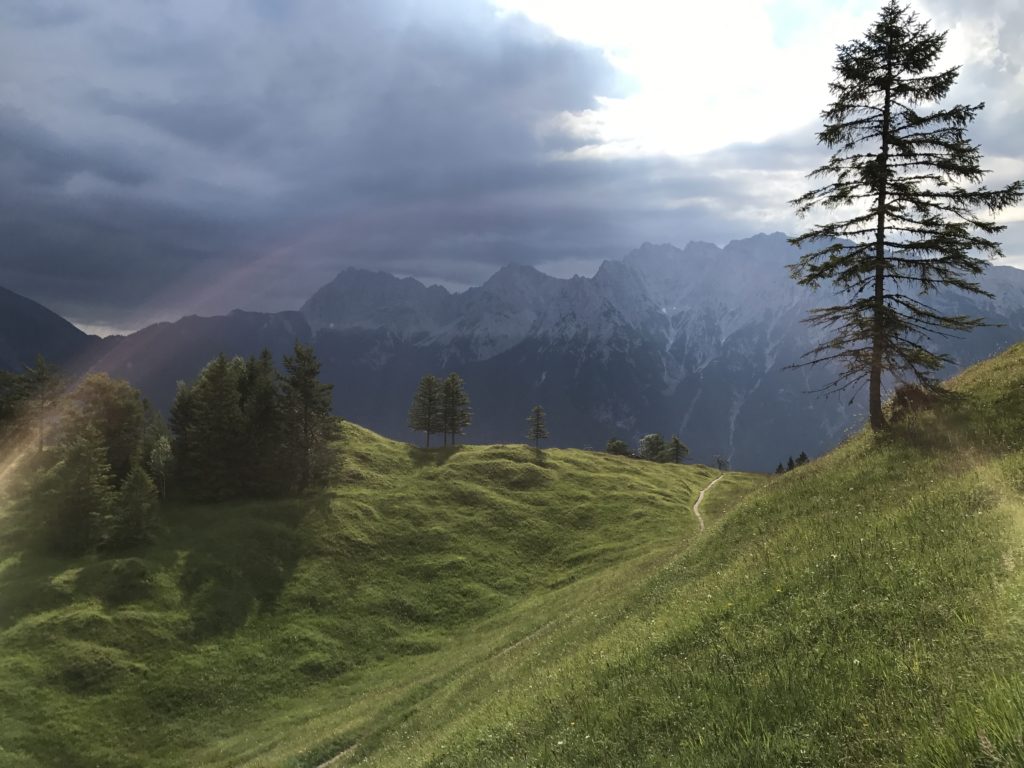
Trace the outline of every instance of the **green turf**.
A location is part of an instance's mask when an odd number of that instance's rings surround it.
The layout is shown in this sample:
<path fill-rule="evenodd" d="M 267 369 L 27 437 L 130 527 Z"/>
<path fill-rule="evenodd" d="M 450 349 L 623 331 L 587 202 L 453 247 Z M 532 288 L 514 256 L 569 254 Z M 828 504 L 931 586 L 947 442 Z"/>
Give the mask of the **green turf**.
<path fill-rule="evenodd" d="M 428 453 L 345 424 L 336 479 L 327 494 L 299 501 L 167 507 L 167 524 L 156 544 L 115 558 L 91 556 L 70 561 L 48 556 L 33 543 L 31 510 L 7 508 L 0 545 L 0 765 L 90 766 L 231 765 L 264 756 L 269 764 L 306 765 L 357 740 L 364 743 L 430 693 L 441 676 L 462 670 L 467 653 L 489 653 L 535 631 L 539 607 L 580 601 L 594 578 L 620 565 L 679 550 L 698 530 L 690 508 L 698 492 L 719 473 L 704 467 L 659 465 L 584 451 L 535 451 L 524 446 L 470 446 Z"/>
<path fill-rule="evenodd" d="M 24 513 L 8 515 L 0 560 L 0 765 L 315 766 L 336 757 L 331 766 L 1024 766 L 1024 345 L 966 372 L 953 383 L 956 398 L 881 435 L 860 434 L 825 458 L 773 479 L 730 473 L 706 495 L 702 536 L 690 508 L 699 490 L 720 474 L 708 468 L 658 465 L 599 454 L 496 446 L 428 454 L 347 426 L 338 480 L 325 496 L 304 502 L 175 508 L 159 544 L 115 561 L 91 558 L 65 563 L 32 552 Z"/>

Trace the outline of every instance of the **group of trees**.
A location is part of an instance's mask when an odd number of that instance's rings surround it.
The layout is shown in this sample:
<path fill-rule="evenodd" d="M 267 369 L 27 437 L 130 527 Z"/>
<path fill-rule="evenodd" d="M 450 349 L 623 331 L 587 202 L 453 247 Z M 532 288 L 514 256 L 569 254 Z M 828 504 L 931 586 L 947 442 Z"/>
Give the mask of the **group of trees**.
<path fill-rule="evenodd" d="M 791 455 L 785 465 L 781 462 L 776 466 L 775 474 L 781 474 L 792 470 L 796 467 L 801 466 L 808 463 L 810 460 L 806 452 L 802 451 L 795 460 Z"/>
<path fill-rule="evenodd" d="M 0 371 L 0 444 L 24 435 L 27 429 L 35 430 L 38 450 L 42 450 L 45 433 L 51 421 L 53 406 L 66 385 L 65 381 L 58 369 L 39 355 L 32 366 L 26 366 L 21 373 Z"/>
<path fill-rule="evenodd" d="M 426 447 L 430 448 L 430 439 L 433 434 L 443 434 L 445 447 L 451 442 L 452 447 L 456 442 L 456 435 L 462 435 L 472 422 L 472 411 L 468 395 L 465 390 L 463 381 L 457 373 L 451 373 L 442 380 L 430 374 L 423 376 L 414 395 L 408 418 L 408 425 L 412 430 L 424 432 L 426 437 Z"/>
<path fill-rule="evenodd" d="M 456 435 L 463 435 L 472 422 L 473 413 L 463 379 L 456 373 L 451 373 L 442 380 L 431 374 L 424 375 L 417 386 L 408 415 L 408 425 L 412 430 L 425 433 L 425 447 L 429 449 L 431 435 L 443 434 L 443 447 L 456 446 Z M 529 425 L 527 436 L 539 449 L 540 440 L 548 438 L 544 409 L 538 405 L 533 407 L 527 420 Z"/>
<path fill-rule="evenodd" d="M 20 374 L 6 373 L 0 378 L 0 439 L 7 441 L 24 440 L 29 447 L 25 470 L 31 478 L 27 492 L 31 507 L 40 520 L 42 533 L 52 548 L 66 554 L 78 554 L 91 548 L 117 549 L 140 543 L 150 535 L 170 460 L 170 444 L 161 418 L 131 385 L 103 374 L 90 374 L 72 387 L 51 364 L 40 358 Z M 46 444 L 47 435 L 57 435 L 51 447 Z"/>
<path fill-rule="evenodd" d="M 330 457 L 329 443 L 337 434 L 337 424 L 331 413 L 331 386 L 318 381 L 320 365 L 311 348 L 296 343 L 294 353 L 283 358 L 283 373 L 278 372 L 269 351 L 247 360 L 217 356 L 191 384 L 180 384 L 171 412 L 170 428 L 132 385 L 103 374 L 90 374 L 72 385 L 42 358 L 21 373 L 0 373 L 0 443 L 17 446 L 25 461 L 25 495 L 51 548 L 66 554 L 79 554 L 90 549 L 116 550 L 144 542 L 157 526 L 159 502 L 169 494 L 205 500 L 274 495 L 302 490 L 325 479 Z"/>
<path fill-rule="evenodd" d="M 668 442 L 664 439 L 660 433 L 650 433 L 640 438 L 637 450 L 633 452 L 626 442 L 617 438 L 611 438 L 607 443 L 606 452 L 618 455 L 628 456 L 663 463 L 681 463 L 689 453 L 687 446 L 674 434 Z"/>
<path fill-rule="evenodd" d="M 272 496 L 302 490 L 324 481 L 330 462 L 330 442 L 337 436 L 337 425 L 331 409 L 332 385 L 319 381 L 320 364 L 311 347 L 296 342 L 293 353 L 283 357 L 283 373 L 279 373 L 268 350 L 247 359 L 218 356 L 205 367 L 193 383 L 180 383 L 170 413 L 171 447 L 176 488 L 184 497 L 213 501 L 235 498 Z"/>

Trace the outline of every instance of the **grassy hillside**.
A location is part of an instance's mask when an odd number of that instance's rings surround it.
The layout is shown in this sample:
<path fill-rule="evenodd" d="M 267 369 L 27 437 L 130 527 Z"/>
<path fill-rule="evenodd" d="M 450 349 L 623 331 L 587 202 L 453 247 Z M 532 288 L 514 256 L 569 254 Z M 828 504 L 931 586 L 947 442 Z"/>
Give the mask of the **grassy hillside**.
<path fill-rule="evenodd" d="M 462 674 L 468 663 L 507 656 L 551 629 L 554 612 L 572 612 L 621 588 L 620 579 L 638 580 L 695 537 L 698 528 L 690 508 L 699 491 L 720 473 L 706 468 L 659 465 L 581 451 L 534 451 L 524 446 L 469 447 L 428 453 L 346 424 L 337 476 L 328 493 L 304 501 L 165 507 L 167 526 L 156 544 L 117 558 L 91 556 L 71 561 L 47 556 L 34 541 L 31 509 L 5 508 L 0 539 L 0 766 L 229 766 L 251 761 L 269 765 L 310 766 L 354 743 L 371 744 L 409 717 L 419 704 Z M 730 475 L 722 497 L 761 481 L 752 476 Z"/>
<path fill-rule="evenodd" d="M 702 510 L 708 527 L 699 537 L 689 504 L 717 473 L 571 451 L 550 451 L 542 462 L 525 447 L 478 447 L 432 456 L 349 427 L 342 473 L 330 494 L 309 503 L 176 509 L 161 545 L 119 561 L 54 562 L 33 554 L 21 535 L 4 538 L 0 581 L 0 765 L 61 765 L 364 766 L 1024 766 L 1024 345 L 959 376 L 954 401 L 877 436 L 862 433 L 822 460 L 770 480 L 730 474 L 709 492 Z"/>
<path fill-rule="evenodd" d="M 970 370 L 952 383 L 958 400 L 879 436 L 861 434 L 829 456 L 770 482 L 735 505 L 692 546 L 642 572 L 625 563 L 592 578 L 586 599 L 544 614 L 553 622 L 500 659 L 479 660 L 429 694 L 401 724 L 355 748 L 339 765 L 363 756 L 365 765 L 511 766 L 1001 766 L 1024 764 L 1024 345 Z"/>

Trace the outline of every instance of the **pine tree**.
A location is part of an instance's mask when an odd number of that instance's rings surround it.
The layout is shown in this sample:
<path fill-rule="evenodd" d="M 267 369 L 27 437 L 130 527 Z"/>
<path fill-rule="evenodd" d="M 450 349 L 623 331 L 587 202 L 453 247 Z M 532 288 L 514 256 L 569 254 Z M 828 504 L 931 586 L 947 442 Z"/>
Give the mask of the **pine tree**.
<path fill-rule="evenodd" d="M 27 366 L 21 375 L 17 377 L 18 398 L 25 407 L 25 414 L 37 431 L 37 450 L 42 453 L 48 423 L 52 421 L 57 400 L 66 383 L 59 370 L 47 361 L 40 353 L 36 358 L 34 367 Z"/>
<path fill-rule="evenodd" d="M 116 498 L 106 447 L 99 431 L 90 423 L 83 423 L 68 431 L 57 448 L 58 462 L 43 474 L 35 489 L 34 508 L 40 511 L 45 532 L 51 546 L 63 554 L 80 554 L 95 543 L 103 522 L 109 515 Z"/>
<path fill-rule="evenodd" d="M 140 457 L 146 425 L 146 411 L 140 392 L 126 381 L 112 378 L 104 373 L 95 373 L 87 376 L 73 391 L 70 398 L 75 407 L 72 422 L 87 422 L 99 432 L 106 447 L 108 460 L 116 483 L 123 481 L 133 465 Z"/>
<path fill-rule="evenodd" d="M 801 466 L 806 464 L 810 461 L 807 453 L 802 451 L 797 458 L 795 462 L 795 466 Z"/>
<path fill-rule="evenodd" d="M 546 425 L 546 416 L 543 408 L 539 405 L 535 405 L 532 409 L 530 415 L 527 420 L 529 425 L 528 429 L 527 438 L 533 441 L 536 448 L 539 450 L 539 444 L 540 440 L 550 437 Z"/>
<path fill-rule="evenodd" d="M 660 433 L 650 433 L 640 438 L 638 449 L 638 454 L 640 458 L 651 461 L 660 462 L 665 460 L 666 454 L 666 447 L 664 439 Z"/>
<path fill-rule="evenodd" d="M 777 465 L 775 472 L 775 474 L 782 474 L 786 471 L 785 468 L 781 462 Z"/>
<path fill-rule="evenodd" d="M 795 464 L 794 460 L 792 456 L 791 455 L 788 459 L 786 467 L 787 471 L 791 471 L 795 468 Z"/>
<path fill-rule="evenodd" d="M 444 431 L 443 387 L 441 383 L 435 376 L 429 374 L 422 377 L 419 384 L 411 405 L 408 417 L 408 425 L 412 430 L 426 432 L 426 446 L 429 450 L 431 434 Z"/>
<path fill-rule="evenodd" d="M 174 400 L 170 408 L 168 424 L 171 434 L 172 459 L 171 464 L 173 475 L 172 491 L 179 489 L 182 494 L 188 496 L 199 481 L 201 469 L 196 459 L 197 449 L 195 442 L 195 414 L 196 406 L 192 384 L 179 380 Z"/>
<path fill-rule="evenodd" d="M 932 374 L 951 359 L 924 346 L 932 335 L 946 336 L 977 327 L 982 321 L 962 315 L 944 315 L 924 301 L 929 293 L 943 286 L 985 295 L 975 279 L 987 264 L 985 257 L 1001 256 L 1000 244 L 988 237 L 1005 228 L 979 214 L 990 215 L 1021 200 L 1024 188 L 1020 181 L 995 191 L 979 185 L 987 172 L 981 168 L 979 147 L 967 138 L 967 128 L 984 105 L 929 108 L 945 97 L 959 75 L 957 67 L 933 73 L 947 36 L 933 31 L 906 7 L 893 0 L 886 4 L 864 38 L 839 46 L 831 90 L 834 100 L 822 114 L 824 125 L 817 139 L 834 154 L 810 176 L 830 180 L 793 201 L 800 216 L 819 206 L 828 210 L 852 207 L 851 217 L 818 225 L 791 241 L 796 245 L 818 244 L 790 268 L 799 284 L 814 287 L 831 282 L 845 302 L 812 310 L 807 322 L 828 329 L 830 337 L 809 352 L 801 365 L 836 364 L 838 377 L 824 389 L 829 392 L 857 391 L 867 381 L 871 427 L 880 431 L 886 423 L 882 408 L 883 376 L 909 377 L 933 387 Z"/>
<path fill-rule="evenodd" d="M 685 459 L 688 454 L 688 447 L 679 440 L 678 436 L 673 435 L 667 448 L 667 453 L 673 463 L 681 463 Z"/>
<path fill-rule="evenodd" d="M 606 446 L 606 452 L 610 454 L 628 456 L 630 452 L 629 447 L 625 441 L 617 438 L 610 438 Z"/>
<path fill-rule="evenodd" d="M 229 360 L 222 353 L 206 366 L 191 389 L 192 407 L 191 422 L 188 428 L 189 455 L 186 475 L 191 483 L 187 493 L 197 498 L 208 500 L 222 500 L 238 496 L 241 486 L 239 459 L 243 446 L 244 424 L 240 403 L 239 380 L 243 372 L 244 365 L 240 359 Z"/>
<path fill-rule="evenodd" d="M 442 426 L 445 436 L 445 445 L 447 445 L 449 434 L 451 438 L 451 445 L 455 445 L 456 435 L 464 434 L 466 428 L 471 424 L 472 412 L 468 396 L 465 391 L 463 381 L 457 373 L 451 373 L 444 381 L 442 385 Z"/>
<path fill-rule="evenodd" d="M 319 381 L 321 365 L 312 347 L 296 342 L 293 355 L 283 357 L 284 374 L 281 380 L 285 455 L 291 458 L 294 468 L 293 481 L 300 490 L 325 480 L 330 464 L 330 442 L 337 437 L 337 424 L 332 413 L 332 400 L 333 386 Z"/>
<path fill-rule="evenodd" d="M 150 538 L 155 522 L 155 512 L 158 502 L 158 493 L 153 481 L 139 464 L 134 464 L 130 469 L 109 512 L 102 521 L 101 542 L 104 547 L 111 549 L 118 549 L 143 543 Z"/>
<path fill-rule="evenodd" d="M 172 461 L 172 449 L 170 441 L 167 436 L 162 436 L 155 441 L 148 458 L 148 464 L 151 472 L 158 485 L 160 499 L 165 499 L 167 495 L 167 478 L 170 472 Z"/>
<path fill-rule="evenodd" d="M 259 357 L 251 357 L 246 361 L 244 372 L 240 381 L 240 403 L 243 421 L 242 453 L 239 461 L 243 494 L 249 496 L 263 496 L 273 494 L 283 488 L 282 467 L 286 464 L 283 446 L 284 434 L 283 414 L 284 400 L 279 387 L 279 379 L 270 350 L 263 349 Z"/>

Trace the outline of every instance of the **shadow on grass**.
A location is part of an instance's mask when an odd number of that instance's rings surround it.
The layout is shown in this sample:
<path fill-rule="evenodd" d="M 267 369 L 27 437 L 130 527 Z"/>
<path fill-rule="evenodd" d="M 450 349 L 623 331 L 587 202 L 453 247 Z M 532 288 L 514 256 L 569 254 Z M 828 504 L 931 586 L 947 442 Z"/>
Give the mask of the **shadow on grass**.
<path fill-rule="evenodd" d="M 197 517 L 192 510 L 179 521 L 175 537 L 187 551 L 178 582 L 192 622 L 195 639 L 204 639 L 232 632 L 243 626 L 252 612 L 272 610 L 276 600 L 293 573 L 302 552 L 302 543 L 298 528 L 307 513 L 315 511 L 328 503 L 325 495 L 284 502 L 267 502 L 265 507 L 258 502 L 230 505 L 211 505 L 195 511 L 205 512 L 206 519 L 193 526 L 188 521 Z"/>
<path fill-rule="evenodd" d="M 887 445 L 901 444 L 909 446 L 927 455 L 944 454 L 968 445 L 975 451 L 986 454 L 998 454 L 1024 446 L 1024 392 L 1010 394 L 1014 402 L 1009 402 L 1007 394 L 993 400 L 977 395 L 941 389 L 935 402 L 928 407 L 907 413 L 893 414 L 887 428 L 876 436 L 878 440 Z"/>

